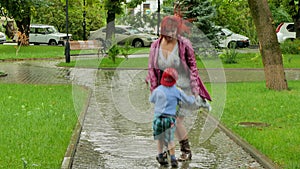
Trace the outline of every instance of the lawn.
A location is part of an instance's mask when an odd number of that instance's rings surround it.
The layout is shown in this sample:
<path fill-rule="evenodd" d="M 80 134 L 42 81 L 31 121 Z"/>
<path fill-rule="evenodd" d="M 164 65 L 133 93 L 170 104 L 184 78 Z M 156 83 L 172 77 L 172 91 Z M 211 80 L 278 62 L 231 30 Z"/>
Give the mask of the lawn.
<path fill-rule="evenodd" d="M 34 59 L 53 58 L 60 58 L 64 57 L 64 47 L 60 46 L 47 46 L 43 45 L 39 46 L 32 46 L 20 47 L 12 45 L 0 45 L 0 60 L 7 60 L 26 59 Z"/>
<path fill-rule="evenodd" d="M 78 114 L 75 110 L 72 97 L 72 85 L 41 85 L 19 84 L 0 84 L 0 119 L 1 123 L 0 128 L 1 133 L 0 146 L 0 168 L 60 168 L 72 134 L 78 118 Z M 78 104 L 79 108 L 78 110 L 83 109 L 87 96 L 87 91 L 81 87 L 80 90 L 77 94 L 81 93 L 82 102 Z"/>
<path fill-rule="evenodd" d="M 276 163 L 281 165 L 284 169 L 293 169 L 300 168 L 299 158 L 300 156 L 300 144 L 299 146 L 300 138 L 300 116 L 299 112 L 300 106 L 299 102 L 300 100 L 300 81 L 288 81 L 289 91 L 276 91 L 265 89 L 265 82 L 245 83 L 227 83 L 227 96 L 225 108 L 221 120 L 224 125 L 239 135 L 256 148 L 271 159 Z M 269 124 L 271 126 L 265 127 L 241 127 L 240 122 L 260 122 Z"/>
<path fill-rule="evenodd" d="M 27 59 L 31 59 L 52 58 L 56 59 L 65 57 L 65 47 L 63 46 L 48 46 L 44 45 L 36 46 L 24 46 L 19 48 L 18 46 L 10 45 L 0 45 L 0 60 L 6 60 Z M 89 54 L 93 53 L 95 54 L 99 51 L 95 50 L 73 50 L 69 52 L 72 55 L 85 54 Z M 129 51 L 130 55 L 132 53 L 138 54 L 139 53 L 145 53 L 149 51 L 149 48 L 131 48 Z"/>

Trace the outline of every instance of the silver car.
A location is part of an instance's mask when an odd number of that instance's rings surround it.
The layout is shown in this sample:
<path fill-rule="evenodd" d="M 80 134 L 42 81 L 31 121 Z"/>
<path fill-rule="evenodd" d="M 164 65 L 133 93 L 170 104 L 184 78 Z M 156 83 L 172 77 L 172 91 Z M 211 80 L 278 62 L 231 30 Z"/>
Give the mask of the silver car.
<path fill-rule="evenodd" d="M 0 32 L 0 44 L 2 44 L 6 42 L 6 35 L 4 33 Z"/>
<path fill-rule="evenodd" d="M 127 42 L 134 47 L 139 47 L 150 46 L 152 42 L 158 38 L 156 35 L 154 35 L 143 33 L 137 29 L 131 26 L 117 25 L 115 27 L 115 40 L 118 45 L 123 45 Z M 99 40 L 103 42 L 106 38 L 106 27 L 103 27 L 95 31 L 91 31 L 89 39 L 92 40 Z"/>
<path fill-rule="evenodd" d="M 250 41 L 248 37 L 235 33 L 228 29 L 224 28 L 223 27 L 217 35 L 219 39 L 219 47 L 224 48 L 233 48 L 231 47 L 245 48 L 249 46 L 250 45 Z"/>

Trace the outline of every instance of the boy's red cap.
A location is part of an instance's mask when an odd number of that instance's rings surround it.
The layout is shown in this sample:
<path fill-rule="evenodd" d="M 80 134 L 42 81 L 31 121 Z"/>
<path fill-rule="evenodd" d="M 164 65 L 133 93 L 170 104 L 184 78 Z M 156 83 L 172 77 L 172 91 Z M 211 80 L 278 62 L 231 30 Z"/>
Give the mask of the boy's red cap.
<path fill-rule="evenodd" d="M 163 85 L 169 87 L 173 86 L 176 82 L 178 78 L 178 74 L 176 70 L 177 69 L 171 68 L 166 68 L 163 73 L 160 82 Z"/>

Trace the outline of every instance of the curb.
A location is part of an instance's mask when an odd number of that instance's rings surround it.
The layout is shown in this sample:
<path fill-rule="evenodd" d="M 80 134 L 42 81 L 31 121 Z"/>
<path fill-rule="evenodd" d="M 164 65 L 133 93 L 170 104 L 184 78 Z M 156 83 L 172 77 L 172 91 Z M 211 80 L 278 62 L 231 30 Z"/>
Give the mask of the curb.
<path fill-rule="evenodd" d="M 255 159 L 265 168 L 268 169 L 282 169 L 277 165 L 270 159 L 265 155 L 263 154 L 254 147 L 247 142 L 242 138 L 239 136 L 235 134 L 229 129 L 224 126 L 220 121 L 216 120 L 213 116 L 209 115 L 206 111 L 204 111 L 205 115 L 209 118 L 215 123 L 218 123 L 218 127 L 231 139 L 240 146 L 247 152 Z"/>
<path fill-rule="evenodd" d="M 81 112 L 78 118 L 78 120 L 74 129 L 73 133 L 71 137 L 70 142 L 65 153 L 65 154 L 64 158 L 62 162 L 61 169 L 71 169 L 72 167 L 73 160 L 79 141 L 82 129 L 82 125 L 84 121 L 87 110 L 89 106 L 90 98 L 91 100 L 92 92 L 90 88 L 84 87 L 85 88 L 88 90 L 89 94 L 88 93 L 88 98 L 86 102 L 84 111 Z"/>

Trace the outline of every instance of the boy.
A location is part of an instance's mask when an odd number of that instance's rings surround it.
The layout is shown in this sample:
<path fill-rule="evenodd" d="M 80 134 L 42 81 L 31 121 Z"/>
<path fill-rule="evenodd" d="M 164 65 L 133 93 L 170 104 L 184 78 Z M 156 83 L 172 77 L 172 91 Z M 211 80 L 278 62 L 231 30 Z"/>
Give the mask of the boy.
<path fill-rule="evenodd" d="M 163 152 L 164 142 L 168 149 L 170 154 L 171 162 L 171 167 L 178 167 L 178 163 L 175 156 L 175 148 L 174 137 L 176 126 L 176 109 L 179 101 L 181 101 L 188 104 L 192 104 L 196 102 L 195 96 L 188 96 L 181 90 L 176 87 L 176 81 L 178 78 L 178 74 L 176 70 L 172 68 L 166 68 L 163 73 L 160 81 L 161 85 L 154 89 L 149 99 L 149 101 L 155 104 L 154 112 L 153 127 L 153 132 L 154 138 L 157 142 L 158 155 L 156 158 L 158 162 L 162 165 L 168 164 L 167 158 Z"/>

